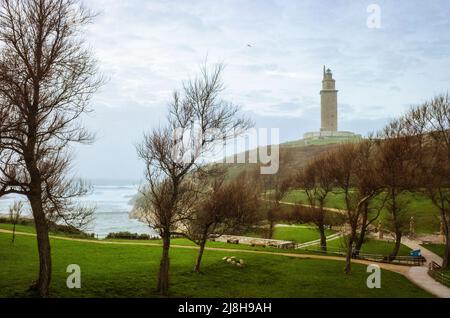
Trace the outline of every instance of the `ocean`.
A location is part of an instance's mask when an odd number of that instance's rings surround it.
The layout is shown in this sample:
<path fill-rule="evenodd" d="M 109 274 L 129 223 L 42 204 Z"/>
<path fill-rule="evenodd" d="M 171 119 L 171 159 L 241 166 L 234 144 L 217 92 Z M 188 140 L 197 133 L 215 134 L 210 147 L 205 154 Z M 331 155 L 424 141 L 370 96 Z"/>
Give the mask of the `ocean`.
<path fill-rule="evenodd" d="M 144 223 L 129 218 L 129 213 L 132 209 L 132 199 L 138 192 L 139 187 L 137 184 L 121 182 L 98 182 L 92 183 L 92 189 L 91 193 L 84 197 L 78 198 L 81 204 L 95 207 L 94 221 L 89 226 L 86 231 L 94 234 L 100 238 L 106 237 L 108 233 L 115 232 L 121 232 L 126 231 L 134 233 L 156 235 L 154 230 Z M 15 201 L 26 201 L 19 196 L 12 195 L 0 198 L 0 214 L 8 214 L 9 208 Z M 30 215 L 29 206 L 25 205 L 24 215 Z"/>

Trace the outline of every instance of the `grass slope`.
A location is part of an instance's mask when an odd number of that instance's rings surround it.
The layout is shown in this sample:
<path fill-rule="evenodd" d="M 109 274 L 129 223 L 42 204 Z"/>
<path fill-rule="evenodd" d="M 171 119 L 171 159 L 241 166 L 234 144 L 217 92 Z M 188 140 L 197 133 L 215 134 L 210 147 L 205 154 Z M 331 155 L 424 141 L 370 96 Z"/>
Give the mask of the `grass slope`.
<path fill-rule="evenodd" d="M 276 227 L 274 231 L 274 239 L 291 241 L 299 243 L 304 243 L 309 242 L 320 239 L 320 234 L 318 230 L 314 228 L 302 227 L 286 227 L 280 226 L 282 227 Z M 335 232 L 330 230 L 326 230 L 326 235 L 328 236 L 334 234 Z"/>
<path fill-rule="evenodd" d="M 366 239 L 366 240 L 361 249 L 361 252 L 364 253 L 382 255 L 389 255 L 393 250 L 395 245 L 393 242 L 383 241 L 371 239 Z M 338 250 L 346 250 L 346 244 L 344 238 L 339 238 L 334 240 L 326 242 L 330 252 Z M 408 247 L 402 244 L 399 251 L 399 256 L 409 256 L 412 250 Z M 315 245 L 317 246 L 308 247 L 307 250 L 319 249 L 320 245 Z"/>
<path fill-rule="evenodd" d="M 343 140 L 327 140 L 319 141 L 314 145 L 309 145 L 305 144 L 304 140 L 297 140 L 280 145 L 280 165 L 279 174 L 283 177 L 292 176 L 308 163 L 311 160 L 329 151 L 337 146 Z M 411 193 L 404 196 L 404 200 L 409 201 L 407 210 L 405 217 L 409 218 L 414 215 L 416 226 L 416 232 L 426 234 L 434 233 L 440 231 L 440 224 L 439 213 L 428 198 L 421 194 L 417 193 Z M 227 164 L 229 171 L 229 177 L 233 178 L 239 175 L 240 172 L 252 170 L 257 166 L 253 164 Z M 307 203 L 305 194 L 301 191 L 293 191 L 284 198 L 284 201 L 296 203 Z M 341 193 L 334 193 L 329 196 L 327 207 L 341 209 L 344 207 Z M 388 217 L 385 210 L 380 219 L 387 219 Z M 355 138 L 356 142 L 360 139 Z M 247 151 L 246 156 L 249 156 Z M 389 223 L 386 220 L 385 224 Z"/>
<path fill-rule="evenodd" d="M 310 160 L 326 152 L 335 147 L 338 142 L 327 143 L 318 145 L 305 145 L 304 140 L 300 140 L 279 145 L 279 173 L 282 175 L 289 175 L 306 165 Z M 257 165 L 252 163 L 238 164 L 228 164 L 227 162 L 226 166 L 228 170 L 228 178 L 234 178 L 244 171 L 251 171 L 257 168 Z M 245 155 L 247 159 L 250 158 L 250 153 L 258 152 L 258 149 L 255 150 L 247 151 Z M 231 162 L 237 162 L 237 154 Z"/>
<path fill-rule="evenodd" d="M 415 219 L 416 229 L 416 233 L 437 233 L 440 229 L 440 224 L 439 211 L 427 197 L 419 193 L 408 193 L 402 196 L 403 201 L 407 202 L 407 211 L 405 212 L 405 216 L 408 220 L 413 215 Z M 330 193 L 326 203 L 326 206 L 330 208 L 345 209 L 343 193 L 339 191 L 335 191 Z M 288 193 L 282 200 L 286 202 L 306 204 L 308 201 L 305 192 L 300 190 L 296 190 Z M 388 224 L 388 213 L 385 209 L 380 217 L 381 220 L 386 220 L 383 224 Z"/>
<path fill-rule="evenodd" d="M 319 238 L 319 232 L 313 228 L 302 226 L 296 226 L 292 227 L 275 227 L 274 238 L 282 240 L 292 240 L 301 243 L 315 240 Z M 390 242 L 374 240 L 367 240 L 362 249 L 365 253 L 388 255 L 392 251 L 394 244 Z M 221 248 L 241 250 L 268 251 L 276 253 L 283 253 L 287 251 L 274 248 L 254 247 L 247 245 L 242 245 L 230 244 L 219 242 L 208 242 L 206 247 L 217 248 Z M 345 248 L 345 244 L 342 239 L 339 239 L 328 242 L 329 249 L 341 249 Z M 196 246 L 193 242 L 187 239 L 177 238 L 178 239 L 172 239 L 172 245 L 189 246 Z M 31 233 L 35 233 L 34 227 L 29 226 L 17 225 L 17 232 Z M 142 241 L 118 240 L 108 240 L 110 241 L 138 243 L 145 243 L 162 244 L 162 240 Z M 409 255 L 410 249 L 402 244 L 400 251 L 400 255 Z M 12 225 L 8 224 L 0 224 L 0 229 L 12 230 Z M 295 253 L 304 254 L 309 252 L 301 249 L 296 250 L 289 250 L 290 253 Z M 253 233 L 249 233 L 248 236 L 259 237 L 260 235 Z M 63 233 L 52 233 L 52 235 L 67 236 Z M 308 248 L 311 250 L 318 249 L 318 245 Z M 334 232 L 327 230 L 327 236 Z M 8 234 L 10 240 L 12 234 Z"/>
<path fill-rule="evenodd" d="M 307 226 L 278 226 L 274 228 L 273 239 L 277 240 L 281 240 L 290 241 L 298 243 L 304 243 L 309 242 L 320 239 L 320 235 L 319 231 L 315 228 Z M 262 237 L 262 235 L 258 233 L 248 233 L 247 236 L 256 237 Z M 331 230 L 326 230 L 326 236 L 332 235 L 336 232 Z"/>
<path fill-rule="evenodd" d="M 423 247 L 429 250 L 439 256 L 443 258 L 444 257 L 445 249 L 445 245 L 443 244 L 424 244 Z"/>
<path fill-rule="evenodd" d="M 366 286 L 367 275 L 365 266 L 353 265 L 354 272 L 350 277 L 342 273 L 343 262 L 306 259 L 302 260 L 283 256 L 236 254 L 237 257 L 243 257 L 248 265 L 244 268 L 238 268 L 223 262 L 221 257 L 230 256 L 227 252 L 209 251 L 205 253 L 202 275 L 194 274 L 192 270 L 196 254 L 196 250 L 171 249 L 171 297 L 369 297 L 430 297 L 430 295 L 398 274 L 386 271 L 382 271 L 382 288 L 378 290 L 370 290 Z M 51 290 L 51 297 L 157 297 L 154 288 L 161 249 L 156 247 L 103 245 L 84 242 L 75 242 L 59 240 L 52 240 L 52 249 L 54 268 Z M 35 237 L 19 236 L 15 245 L 10 245 L 10 234 L 0 234 L 0 297 L 19 297 L 28 296 L 25 291 L 35 277 L 38 267 Z M 82 288 L 78 290 L 67 290 L 65 283 L 67 277 L 66 268 L 69 264 L 77 264 L 81 266 L 82 276 Z"/>

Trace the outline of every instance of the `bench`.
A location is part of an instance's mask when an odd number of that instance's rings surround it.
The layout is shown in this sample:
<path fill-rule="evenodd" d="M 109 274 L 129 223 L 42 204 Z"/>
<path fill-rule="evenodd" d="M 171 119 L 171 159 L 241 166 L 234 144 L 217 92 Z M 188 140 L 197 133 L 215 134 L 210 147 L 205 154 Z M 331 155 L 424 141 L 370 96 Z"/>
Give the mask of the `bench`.
<path fill-rule="evenodd" d="M 410 256 L 413 257 L 422 257 L 421 250 L 419 249 L 420 250 L 415 250 L 410 252 Z"/>

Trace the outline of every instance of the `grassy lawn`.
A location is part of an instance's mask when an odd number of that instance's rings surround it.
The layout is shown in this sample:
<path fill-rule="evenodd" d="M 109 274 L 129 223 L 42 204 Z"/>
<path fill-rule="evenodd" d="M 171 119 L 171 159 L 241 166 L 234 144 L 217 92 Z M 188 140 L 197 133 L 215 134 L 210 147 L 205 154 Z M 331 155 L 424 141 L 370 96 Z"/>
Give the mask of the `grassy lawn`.
<path fill-rule="evenodd" d="M 305 226 L 294 226 L 290 227 L 275 227 L 274 239 L 286 240 L 290 240 L 301 243 L 319 239 L 320 235 L 316 229 Z M 285 250 L 269 247 L 252 246 L 240 244 L 239 245 L 220 242 L 215 242 L 209 241 L 206 247 L 215 248 L 221 248 L 241 250 L 266 251 L 277 253 L 283 253 L 287 251 Z M 372 240 L 367 240 L 363 246 L 362 251 L 365 253 L 387 255 L 393 250 L 393 243 L 384 241 Z M 161 240 L 142 241 L 128 240 L 112 239 L 106 241 L 140 244 L 149 243 L 163 245 Z M 345 249 L 345 242 L 341 239 L 337 239 L 328 242 L 328 246 L 330 250 L 337 249 Z M 171 245 L 190 246 L 195 246 L 195 243 L 187 239 L 181 238 L 171 239 Z M 35 233 L 34 227 L 27 225 L 17 225 L 16 232 Z M 302 249 L 288 250 L 289 253 L 307 254 L 309 250 L 319 249 L 319 245 L 309 247 L 307 250 Z M 402 244 L 399 255 L 409 255 L 410 249 Z M 12 230 L 12 225 L 8 224 L 0 224 L 0 229 Z M 63 233 L 52 233 L 52 235 L 63 236 L 68 236 Z M 257 233 L 249 233 L 250 236 L 258 237 Z M 327 230 L 327 236 L 336 232 Z M 7 237 L 11 238 L 11 234 L 6 234 Z"/>
<path fill-rule="evenodd" d="M 439 257 L 444 257 L 445 249 L 445 245 L 443 244 L 424 244 L 426 245 L 421 245 L 425 248 L 429 250 L 437 255 L 441 256 Z"/>
<path fill-rule="evenodd" d="M 278 240 L 293 241 L 291 242 L 303 243 L 310 242 L 315 240 L 320 239 L 320 234 L 318 230 L 314 227 L 299 225 L 301 226 L 276 226 L 273 235 L 273 239 Z M 262 237 L 262 234 L 258 233 L 251 232 L 246 234 L 246 236 L 255 237 Z M 336 232 L 331 230 L 326 230 L 326 236 L 332 235 Z"/>
<path fill-rule="evenodd" d="M 16 232 L 31 233 L 35 234 L 36 233 L 34 225 L 28 225 L 30 224 L 25 225 L 17 224 L 16 227 Z M 84 235 L 71 234 L 63 232 L 55 231 L 50 231 L 50 235 L 59 236 L 69 237 L 78 238 L 86 238 L 93 239 L 95 238 L 87 237 Z M 13 225 L 11 224 L 4 223 L 0 223 L 0 229 L 12 231 L 13 229 Z"/>
<path fill-rule="evenodd" d="M 16 230 L 17 232 L 30 233 L 35 233 L 35 229 L 34 226 L 26 225 L 16 225 Z M 13 225 L 11 224 L 0 223 L 0 229 L 13 231 Z"/>
<path fill-rule="evenodd" d="M 282 201 L 294 203 L 308 204 L 308 200 L 305 192 L 301 190 L 295 190 L 286 194 Z M 341 209 L 345 208 L 344 204 L 343 197 L 342 193 L 341 193 L 337 191 L 330 193 L 327 198 L 326 206 L 330 208 Z"/>
<path fill-rule="evenodd" d="M 371 290 L 366 287 L 367 272 L 365 266 L 353 264 L 354 273 L 350 276 L 343 274 L 343 262 L 304 259 L 272 255 L 256 255 L 242 254 L 237 251 L 234 256 L 243 258 L 248 265 L 242 269 L 221 261 L 224 256 L 231 256 L 229 252 L 215 251 L 206 251 L 203 264 L 203 273 L 198 275 L 192 272 L 197 250 L 171 249 L 171 297 L 363 297 L 430 297 L 430 295 L 398 274 L 386 271 L 382 271 L 382 288 L 378 290 Z M 60 240 L 52 240 L 54 271 L 51 289 L 51 297 L 158 297 L 154 290 L 161 249 L 157 247 L 136 246 L 103 245 L 86 242 L 75 242 Z M 36 276 L 38 264 L 35 237 L 18 236 L 15 246 L 10 244 L 10 235 L 0 233 L 0 297 L 15 297 L 28 296 L 25 291 Z M 79 291 L 66 289 L 65 282 L 67 277 L 66 268 L 70 264 L 79 264 L 82 272 L 82 287 Z"/>
<path fill-rule="evenodd" d="M 392 251 L 394 247 L 394 243 L 392 242 L 383 241 L 371 239 L 367 239 L 365 243 L 364 243 L 362 247 L 361 252 L 370 254 L 385 255 L 389 255 Z M 344 238 L 338 238 L 338 239 L 327 242 L 327 246 L 330 251 L 341 249 L 345 250 L 346 246 Z M 406 246 L 402 244 L 399 251 L 399 256 L 410 256 L 411 249 Z M 321 245 L 315 245 L 317 246 L 308 247 L 307 250 L 319 249 Z"/>
<path fill-rule="evenodd" d="M 406 213 L 405 211 L 405 217 L 409 219 L 412 216 L 414 216 L 416 225 L 416 233 L 434 233 L 440 231 L 440 224 L 439 213 L 437 209 L 427 197 L 420 193 L 408 193 L 403 196 L 402 200 L 408 201 L 408 208 Z M 346 207 L 345 206 L 342 192 L 336 191 L 329 194 L 326 206 L 330 208 L 343 209 Z M 307 204 L 307 198 L 305 192 L 300 190 L 290 191 L 284 198 L 282 201 L 296 203 Z M 389 218 L 385 209 L 380 217 L 380 218 L 386 220 L 382 223 L 386 224 L 389 222 L 385 219 Z"/>
<path fill-rule="evenodd" d="M 275 228 L 274 233 L 274 239 L 281 240 L 291 241 L 300 243 L 304 243 L 320 239 L 320 234 L 317 229 L 313 228 L 303 227 L 288 227 L 280 226 Z M 328 236 L 334 234 L 335 232 L 330 230 L 326 230 L 326 235 Z"/>

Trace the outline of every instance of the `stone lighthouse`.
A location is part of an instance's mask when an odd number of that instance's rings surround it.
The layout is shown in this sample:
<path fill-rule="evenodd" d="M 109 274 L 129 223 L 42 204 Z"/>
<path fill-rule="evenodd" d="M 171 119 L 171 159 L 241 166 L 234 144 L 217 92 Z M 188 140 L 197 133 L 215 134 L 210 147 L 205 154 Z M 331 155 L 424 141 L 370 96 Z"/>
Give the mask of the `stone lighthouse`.
<path fill-rule="evenodd" d="M 338 130 L 337 96 L 338 90 L 336 90 L 336 83 L 334 79 L 333 80 L 333 75 L 330 69 L 326 69 L 324 65 L 323 75 L 322 88 L 320 93 L 321 97 L 321 127 L 320 131 L 325 132 L 327 131 L 332 132 L 337 132 Z"/>
<path fill-rule="evenodd" d="M 338 131 L 338 90 L 336 90 L 336 82 L 333 78 L 332 71 L 324 66 L 323 73 L 322 90 L 320 91 L 321 101 L 321 124 L 320 131 L 312 132 L 308 132 L 304 134 L 304 138 L 305 144 L 311 144 L 335 143 L 344 142 L 357 139 L 361 139 L 361 136 L 348 131 Z"/>

